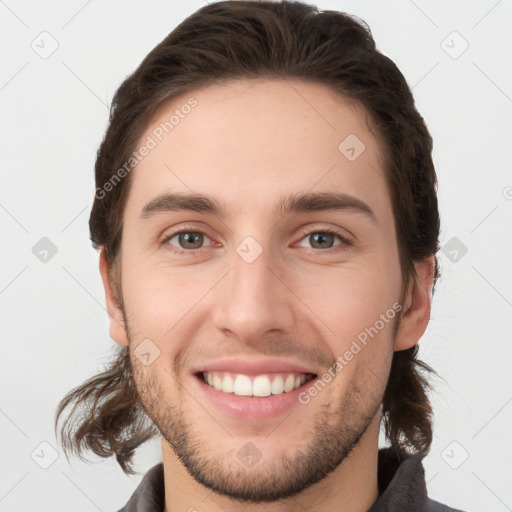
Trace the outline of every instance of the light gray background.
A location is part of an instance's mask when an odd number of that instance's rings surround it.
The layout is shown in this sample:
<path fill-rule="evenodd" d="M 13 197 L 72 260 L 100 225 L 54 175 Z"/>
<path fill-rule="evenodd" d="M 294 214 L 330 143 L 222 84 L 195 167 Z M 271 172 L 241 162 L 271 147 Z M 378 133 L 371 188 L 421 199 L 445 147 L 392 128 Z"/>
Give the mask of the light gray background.
<path fill-rule="evenodd" d="M 160 460 L 158 441 L 147 444 L 136 459 L 140 475 L 126 478 L 113 459 L 88 465 L 75 460 L 68 463 L 55 439 L 52 425 L 56 404 L 67 391 L 102 369 L 112 349 L 96 255 L 88 240 L 88 219 L 94 191 L 93 168 L 95 154 L 106 126 L 111 97 L 123 78 L 186 16 L 204 5 L 204 1 L 71 1 L 37 2 L 0 0 L 1 70 L 0 74 L 1 164 L 0 207 L 2 260 L 0 277 L 1 373 L 0 402 L 0 511 L 113 511 L 125 504 L 145 471 Z M 380 49 L 397 63 L 409 82 L 435 141 L 434 156 L 438 174 L 443 245 L 450 243 L 439 256 L 443 275 L 437 286 L 430 325 L 421 342 L 421 356 L 444 377 L 434 380 L 435 440 L 425 463 L 429 493 L 433 498 L 468 511 L 512 511 L 511 465 L 512 387 L 511 381 L 512 231 L 511 115 L 512 111 L 512 1 L 323 1 L 316 5 L 357 15 L 369 23 Z M 59 251 L 43 263 L 31 250 L 42 237 L 48 237 Z"/>

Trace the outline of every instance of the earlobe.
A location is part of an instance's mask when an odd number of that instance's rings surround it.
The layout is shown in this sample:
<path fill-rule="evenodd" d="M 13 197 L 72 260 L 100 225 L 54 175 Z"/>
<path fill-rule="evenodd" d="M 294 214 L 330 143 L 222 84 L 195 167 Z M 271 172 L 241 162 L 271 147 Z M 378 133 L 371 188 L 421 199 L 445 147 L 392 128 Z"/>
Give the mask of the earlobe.
<path fill-rule="evenodd" d="M 433 255 L 420 262 L 415 263 L 415 267 L 417 276 L 413 278 L 404 301 L 402 314 L 395 341 L 395 350 L 398 351 L 408 349 L 417 344 L 426 329 L 430 319 L 431 305 L 431 294 L 436 270 L 435 257 Z"/>
<path fill-rule="evenodd" d="M 121 309 L 118 302 L 115 291 L 112 284 L 108 261 L 105 248 L 101 246 L 99 258 L 99 268 L 104 288 L 106 304 L 110 323 L 109 330 L 111 338 L 117 343 L 122 346 L 128 346 L 128 338 Z"/>

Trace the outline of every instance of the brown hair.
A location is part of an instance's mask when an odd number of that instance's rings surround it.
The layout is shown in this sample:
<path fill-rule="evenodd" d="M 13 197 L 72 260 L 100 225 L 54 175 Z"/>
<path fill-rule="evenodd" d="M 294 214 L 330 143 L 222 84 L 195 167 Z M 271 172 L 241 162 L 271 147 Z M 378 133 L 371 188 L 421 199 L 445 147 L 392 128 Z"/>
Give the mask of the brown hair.
<path fill-rule="evenodd" d="M 97 191 L 89 222 L 92 243 L 96 249 L 104 246 L 111 271 L 112 282 L 122 305 L 118 275 L 119 251 L 123 226 L 123 213 L 131 181 L 129 172 L 115 183 L 115 191 L 107 191 L 106 185 L 129 160 L 152 115 L 172 98 L 210 84 L 243 78 L 287 78 L 318 82 L 327 85 L 342 96 L 356 101 L 364 107 L 379 137 L 385 159 L 385 170 L 393 207 L 404 289 L 415 276 L 414 263 L 434 254 L 436 280 L 439 275 L 437 256 L 440 225 L 436 192 L 437 182 L 431 155 L 432 141 L 423 119 L 416 109 L 413 97 L 404 77 L 393 62 L 378 51 L 368 26 L 358 18 L 336 11 L 319 12 L 316 7 L 298 2 L 221 1 L 203 7 L 186 19 L 150 52 L 135 72 L 124 81 L 113 98 L 109 125 L 97 155 L 95 174 Z M 55 428 L 63 411 L 73 405 L 61 428 L 61 442 L 65 452 L 82 453 L 88 449 L 102 457 L 114 455 L 125 472 L 132 473 L 132 459 L 136 448 L 158 433 L 141 407 L 134 384 L 128 348 L 118 347 L 113 361 L 106 370 L 68 393 L 60 403 L 56 414 Z M 409 349 L 394 353 L 389 380 L 383 396 L 383 421 L 387 438 L 395 449 L 423 456 L 429 451 L 432 440 L 432 410 L 427 394 L 429 385 L 423 373 L 434 371 L 417 358 L 418 344 Z"/>

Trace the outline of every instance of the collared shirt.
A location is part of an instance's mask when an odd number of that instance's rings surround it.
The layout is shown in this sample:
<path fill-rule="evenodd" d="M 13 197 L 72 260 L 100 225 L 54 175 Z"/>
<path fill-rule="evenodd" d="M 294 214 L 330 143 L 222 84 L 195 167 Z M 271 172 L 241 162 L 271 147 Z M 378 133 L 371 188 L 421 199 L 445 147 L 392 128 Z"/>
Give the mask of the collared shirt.
<path fill-rule="evenodd" d="M 463 512 L 457 509 L 453 509 L 427 497 L 424 468 L 420 459 L 402 454 L 398 456 L 391 448 L 379 449 L 378 464 L 378 478 L 379 496 L 368 512 Z M 163 512 L 164 508 L 165 494 L 163 464 L 161 463 L 151 468 L 144 477 L 126 505 L 117 512 Z"/>

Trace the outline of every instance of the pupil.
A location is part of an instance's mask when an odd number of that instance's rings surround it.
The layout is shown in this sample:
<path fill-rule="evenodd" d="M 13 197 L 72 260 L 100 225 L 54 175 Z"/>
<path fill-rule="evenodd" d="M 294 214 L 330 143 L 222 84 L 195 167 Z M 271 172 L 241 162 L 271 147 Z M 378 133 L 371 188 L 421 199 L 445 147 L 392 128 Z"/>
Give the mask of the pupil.
<path fill-rule="evenodd" d="M 187 233 L 181 233 L 179 241 L 181 245 L 185 248 L 191 249 L 200 247 L 202 244 L 202 234 L 189 232 Z"/>
<path fill-rule="evenodd" d="M 331 246 L 333 241 L 334 235 L 329 233 L 316 233 L 311 236 L 311 240 L 310 242 L 313 247 L 320 248 L 326 248 Z"/>

